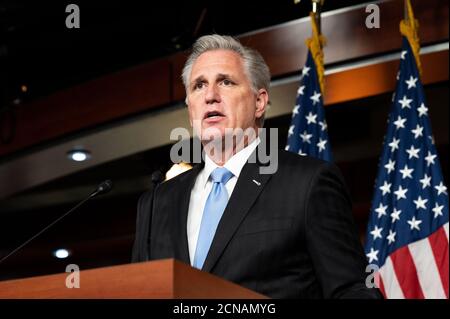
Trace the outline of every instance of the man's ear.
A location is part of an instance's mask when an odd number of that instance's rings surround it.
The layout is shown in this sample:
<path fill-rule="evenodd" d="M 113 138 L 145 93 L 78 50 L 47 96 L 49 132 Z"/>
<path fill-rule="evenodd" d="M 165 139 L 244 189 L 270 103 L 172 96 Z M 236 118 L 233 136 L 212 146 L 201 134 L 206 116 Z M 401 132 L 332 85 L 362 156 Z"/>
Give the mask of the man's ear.
<path fill-rule="evenodd" d="M 261 118 L 265 112 L 269 100 L 269 96 L 267 90 L 262 88 L 258 90 L 256 101 L 255 117 L 257 118 Z"/>

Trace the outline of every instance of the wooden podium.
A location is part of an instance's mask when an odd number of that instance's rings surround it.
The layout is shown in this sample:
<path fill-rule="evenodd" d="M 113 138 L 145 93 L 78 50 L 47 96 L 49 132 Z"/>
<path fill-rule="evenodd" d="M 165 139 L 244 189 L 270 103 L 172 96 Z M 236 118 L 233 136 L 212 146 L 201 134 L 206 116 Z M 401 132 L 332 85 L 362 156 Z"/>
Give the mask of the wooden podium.
<path fill-rule="evenodd" d="M 75 298 L 79 299 L 90 298 L 100 299 L 105 298 L 165 299 L 172 298 L 182 298 L 191 299 L 200 298 L 211 299 L 215 298 L 234 299 L 261 299 L 267 297 L 208 273 L 202 272 L 174 259 L 167 259 L 163 260 L 123 265 L 80 271 L 79 275 L 80 281 L 80 288 L 66 288 L 66 278 L 72 273 L 67 273 L 4 281 L 0 282 L 0 298 L 9 298 L 13 299 L 24 298 L 49 298 L 68 299 Z"/>

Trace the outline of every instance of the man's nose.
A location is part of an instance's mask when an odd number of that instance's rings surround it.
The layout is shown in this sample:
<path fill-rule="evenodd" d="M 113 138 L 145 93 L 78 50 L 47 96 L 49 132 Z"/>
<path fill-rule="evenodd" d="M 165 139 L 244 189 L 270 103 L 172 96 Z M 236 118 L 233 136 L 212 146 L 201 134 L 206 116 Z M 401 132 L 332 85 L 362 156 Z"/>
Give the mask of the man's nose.
<path fill-rule="evenodd" d="M 207 104 L 217 103 L 220 102 L 220 95 L 218 87 L 215 85 L 211 85 L 207 87 L 205 95 L 205 100 Z"/>

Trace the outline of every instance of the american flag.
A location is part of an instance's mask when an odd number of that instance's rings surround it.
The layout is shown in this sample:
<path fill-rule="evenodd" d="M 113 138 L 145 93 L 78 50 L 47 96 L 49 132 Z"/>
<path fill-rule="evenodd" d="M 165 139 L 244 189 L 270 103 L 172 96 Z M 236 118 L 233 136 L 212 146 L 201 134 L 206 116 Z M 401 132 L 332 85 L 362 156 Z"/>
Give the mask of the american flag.
<path fill-rule="evenodd" d="M 329 142 L 322 95 L 318 79 L 317 70 L 314 60 L 310 51 L 308 51 L 307 61 L 302 70 L 300 85 L 297 91 L 296 104 L 293 110 L 292 115 L 291 124 L 289 128 L 286 150 L 300 154 L 311 156 L 329 161 L 332 161 L 332 155 Z"/>
<path fill-rule="evenodd" d="M 369 263 L 379 266 L 380 288 L 386 298 L 448 298 L 449 270 L 449 251 L 448 240 L 449 214 L 448 195 L 434 143 L 425 97 L 414 55 L 408 40 L 404 36 L 396 90 L 393 96 L 393 103 L 388 122 L 388 131 L 385 137 L 384 146 L 377 177 L 367 232 L 367 239 L 365 249 Z"/>

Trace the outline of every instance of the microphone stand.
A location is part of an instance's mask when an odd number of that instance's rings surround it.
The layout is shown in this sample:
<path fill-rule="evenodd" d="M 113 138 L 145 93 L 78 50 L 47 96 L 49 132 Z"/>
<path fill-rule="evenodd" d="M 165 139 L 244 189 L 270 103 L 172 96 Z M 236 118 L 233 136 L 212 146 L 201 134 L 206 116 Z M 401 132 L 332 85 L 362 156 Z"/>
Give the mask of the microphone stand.
<path fill-rule="evenodd" d="M 100 194 L 102 194 L 108 192 L 112 187 L 112 181 L 108 180 L 101 183 L 94 192 L 93 191 L 90 195 L 67 212 L 58 218 L 54 221 L 25 242 L 8 254 L 0 259 L 0 263 L 1 263 L 16 252 L 33 240 L 59 221 L 72 212 L 89 200 L 94 197 Z"/>

